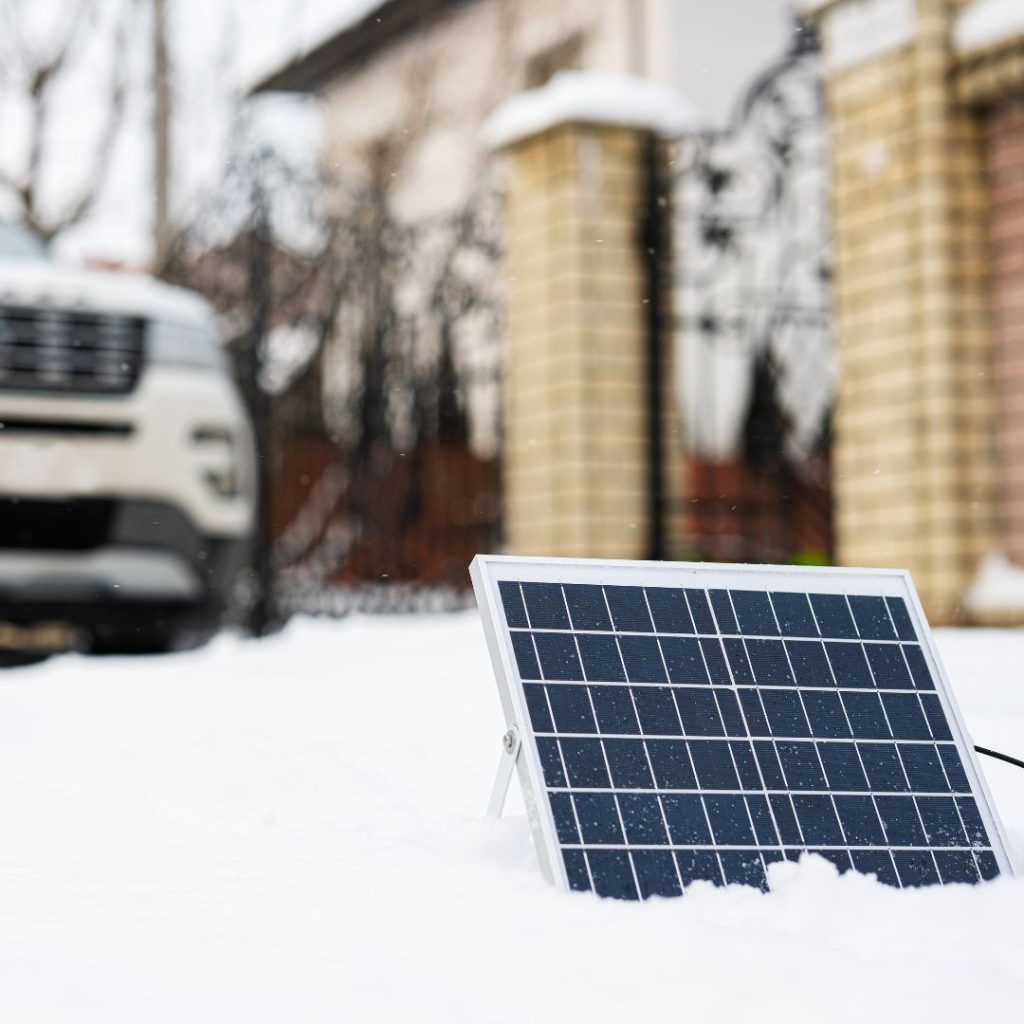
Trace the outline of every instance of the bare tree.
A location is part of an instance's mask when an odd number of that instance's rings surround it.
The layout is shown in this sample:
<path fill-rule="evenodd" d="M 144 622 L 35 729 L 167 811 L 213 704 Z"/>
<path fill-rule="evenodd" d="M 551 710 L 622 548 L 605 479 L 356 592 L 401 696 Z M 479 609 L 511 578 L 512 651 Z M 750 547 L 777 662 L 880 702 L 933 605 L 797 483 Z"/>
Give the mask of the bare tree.
<path fill-rule="evenodd" d="M 153 44 L 154 156 L 154 268 L 162 268 L 171 242 L 170 203 L 172 173 L 171 162 L 171 73 L 167 34 L 167 0 L 152 0 Z"/>
<path fill-rule="evenodd" d="M 415 580 L 420 570 L 409 542 L 444 482 L 436 475 L 468 448 L 474 411 L 488 406 L 469 399 L 478 386 L 493 388 L 489 412 L 496 413 L 498 198 L 486 174 L 477 175 L 478 188 L 457 211 L 412 221 L 399 213 L 392 193 L 405 154 L 399 146 L 378 146 L 366 161 L 367 174 L 341 181 L 293 164 L 281 153 L 261 146 L 232 160 L 228 177 L 215 200 L 176 241 L 169 265 L 170 276 L 204 292 L 223 316 L 240 381 L 253 416 L 261 455 L 262 527 L 254 564 L 253 630 L 260 633 L 272 623 L 280 607 L 319 593 L 340 572 L 352 582 Z M 272 548 L 269 530 L 271 467 L 300 423 L 332 446 L 334 459 L 294 520 Z M 287 329 L 303 329 L 310 341 L 297 364 L 269 395 L 267 367 L 275 361 L 274 338 Z M 460 482 L 453 476 L 443 500 L 456 509 Z M 478 510 L 461 514 L 466 537 L 481 517 Z M 462 549 L 450 559 L 460 573 L 468 561 Z M 481 362 L 479 350 L 490 348 L 493 358 Z M 485 511 L 496 520 L 496 500 Z"/>
<path fill-rule="evenodd" d="M 126 56 L 136 0 L 120 0 L 113 5 L 95 0 L 76 0 L 67 6 L 71 9 L 44 33 L 32 33 L 32 23 L 40 8 L 29 0 L 0 0 L 0 62 L 5 72 L 2 90 L 25 105 L 27 134 L 20 162 L 13 166 L 0 166 L 0 190 L 13 199 L 21 219 L 44 239 L 50 239 L 80 222 L 93 208 L 108 173 L 114 146 L 123 119 L 126 97 Z M 86 46 L 97 44 L 97 33 L 106 33 L 108 71 L 99 104 L 103 113 L 91 150 L 75 154 L 74 164 L 83 168 L 64 196 L 54 201 L 48 197 L 44 186 L 58 167 L 68 167 L 68 155 L 53 149 L 53 131 L 58 112 L 58 98 Z"/>

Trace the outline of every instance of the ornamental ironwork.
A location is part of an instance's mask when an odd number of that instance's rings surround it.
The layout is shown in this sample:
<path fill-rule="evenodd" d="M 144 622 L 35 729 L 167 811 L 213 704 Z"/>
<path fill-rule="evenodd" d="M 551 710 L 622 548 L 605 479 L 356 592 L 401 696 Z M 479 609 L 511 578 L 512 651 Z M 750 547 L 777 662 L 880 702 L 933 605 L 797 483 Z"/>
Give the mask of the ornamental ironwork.
<path fill-rule="evenodd" d="M 679 143 L 672 162 L 676 281 L 674 285 L 679 393 L 693 478 L 687 493 L 692 519 L 689 538 L 704 557 L 821 560 L 829 557 L 829 426 L 837 375 L 832 313 L 828 145 L 819 49 L 813 28 L 797 23 L 792 51 L 752 82 L 726 130 L 692 134 Z M 800 507 L 808 489 L 817 493 L 809 511 Z"/>

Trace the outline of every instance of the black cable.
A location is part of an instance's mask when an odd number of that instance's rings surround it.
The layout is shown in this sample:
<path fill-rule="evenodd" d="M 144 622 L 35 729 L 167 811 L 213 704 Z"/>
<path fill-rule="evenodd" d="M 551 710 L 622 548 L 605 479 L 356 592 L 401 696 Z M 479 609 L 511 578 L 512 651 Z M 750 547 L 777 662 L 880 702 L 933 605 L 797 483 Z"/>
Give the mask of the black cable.
<path fill-rule="evenodd" d="M 979 745 L 975 745 L 974 750 L 979 753 L 1005 762 L 1019 767 L 1024 768 L 1024 761 L 1009 755 Z"/>

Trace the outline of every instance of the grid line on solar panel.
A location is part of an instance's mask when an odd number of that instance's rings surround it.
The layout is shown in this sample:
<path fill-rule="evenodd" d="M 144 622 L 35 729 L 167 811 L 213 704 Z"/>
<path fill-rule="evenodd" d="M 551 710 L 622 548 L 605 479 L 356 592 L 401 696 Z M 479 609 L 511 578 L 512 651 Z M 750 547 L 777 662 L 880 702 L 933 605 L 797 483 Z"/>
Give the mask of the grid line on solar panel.
<path fill-rule="evenodd" d="M 831 845 L 807 842 L 780 844 L 763 844 L 756 846 L 752 838 L 745 842 L 726 843 L 722 842 L 710 842 L 703 844 L 685 844 L 626 842 L 596 844 L 592 843 L 570 842 L 562 844 L 565 849 L 591 850 L 596 849 L 642 850 L 661 849 L 668 851 L 691 850 L 756 849 L 760 851 L 770 851 L 776 849 L 798 849 L 802 852 L 815 852 L 820 849 L 843 850 L 850 852 L 869 850 L 889 850 L 893 848 L 881 842 L 877 843 L 852 846 L 844 843 Z M 937 852 L 934 847 L 925 844 L 915 845 L 908 844 L 894 848 L 901 851 L 920 851 Z M 943 846 L 940 850 L 954 850 L 967 853 L 987 852 L 970 846 Z"/>
<path fill-rule="evenodd" d="M 647 767 L 653 782 L 654 772 L 650 757 L 645 744 L 640 744 L 640 747 L 643 752 Z M 633 714 L 639 724 L 639 713 L 636 705 L 636 701 L 632 691 L 628 691 L 633 705 Z M 667 820 L 665 816 L 664 810 L 659 801 L 658 805 L 662 820 L 662 823 L 667 835 L 668 829 Z M 605 750 L 605 762 L 609 773 L 609 777 L 612 778 L 611 764 Z M 634 877 L 637 885 L 638 893 L 640 890 L 640 885 L 639 878 L 636 873 L 636 866 L 632 865 Z M 619 813 L 619 817 L 625 834 L 625 820 L 622 815 L 620 807 Z M 590 698 L 592 708 L 594 711 L 595 721 L 598 715 L 593 703 L 593 697 Z M 604 749 L 603 743 L 601 748 Z M 648 607 L 648 614 L 650 612 Z M 681 885 L 681 878 L 679 880 Z"/>
<path fill-rule="evenodd" d="M 605 632 L 619 637 L 624 636 L 690 637 L 701 638 L 712 636 L 741 640 L 806 641 L 825 641 L 837 644 L 845 643 L 856 646 L 868 643 L 878 647 L 908 647 L 915 646 L 915 641 L 898 639 L 866 641 L 856 637 L 780 636 L 768 633 L 720 633 L 716 630 L 705 632 L 675 632 L 651 630 L 576 630 L 566 627 L 540 626 L 531 625 L 511 628 L 529 629 L 536 633 Z"/>
<path fill-rule="evenodd" d="M 632 790 L 623 786 L 582 786 L 575 788 L 550 788 L 549 792 L 555 795 L 576 796 L 590 794 L 604 794 L 612 796 L 646 796 L 663 797 L 694 796 L 709 797 L 791 796 L 795 792 L 784 788 L 780 790 L 723 790 L 710 786 L 703 786 L 686 790 Z M 866 800 L 879 796 L 888 799 L 892 794 L 874 794 L 858 790 L 801 790 L 796 795 L 804 797 L 862 798 Z M 919 799 L 951 800 L 949 793 L 939 792 L 933 793 L 924 792 L 909 794 L 896 794 L 914 801 Z M 969 826 L 964 817 L 966 810 L 957 804 L 949 809 L 950 816 L 955 810 L 967 836 Z M 966 841 L 962 846 L 974 849 L 976 844 Z M 987 849 L 988 843 L 982 843 L 981 846 Z M 847 843 L 839 845 L 851 846 Z"/>
<path fill-rule="evenodd" d="M 751 736 L 780 739 L 855 740 L 895 740 L 903 742 L 951 741 L 951 735 L 935 729 L 917 692 L 883 694 L 818 690 L 803 691 L 780 688 L 762 691 L 752 688 L 737 691 L 695 686 L 643 686 L 636 684 L 603 685 L 542 681 L 523 683 L 526 696 L 532 727 L 536 733 L 610 733 L 614 730 L 600 723 L 614 721 L 617 710 L 632 707 L 636 727 L 625 731 L 639 735 Z M 559 707 L 577 709 L 549 718 L 538 701 L 542 690 L 550 702 L 553 695 Z M 593 709 L 592 715 L 578 711 L 586 701 Z M 556 725 L 561 720 L 581 728 Z M 657 728 L 672 723 L 669 733 Z"/>
<path fill-rule="evenodd" d="M 871 802 L 860 798 L 858 810 L 847 806 L 857 797 L 838 797 L 843 801 L 842 824 L 836 813 L 836 803 L 821 794 L 800 794 L 791 803 L 800 819 L 800 826 L 785 825 L 786 839 L 766 820 L 766 798 L 746 799 L 730 794 L 705 794 L 690 801 L 692 807 L 664 809 L 667 801 L 660 802 L 641 795 L 620 794 L 615 801 L 603 793 L 574 795 L 575 818 L 570 818 L 565 800 L 558 807 L 563 820 L 558 829 L 567 848 L 765 848 L 792 847 L 842 849 L 946 849 L 985 854 L 989 848 L 970 844 L 954 809 L 930 808 L 931 803 L 941 803 L 940 798 L 923 798 L 916 808 L 928 808 L 926 827 L 907 817 L 907 808 L 888 808 L 863 814 Z"/>
<path fill-rule="evenodd" d="M 816 594 L 687 588 L 603 586 L 590 584 L 522 583 L 501 581 L 499 588 L 509 628 L 520 628 L 525 619 L 533 629 L 587 629 L 686 635 L 714 634 L 759 637 L 810 637 L 896 643 L 917 638 L 903 598 L 868 595 Z M 605 608 L 599 609 L 595 592 L 602 592 Z M 659 612 L 654 613 L 651 596 L 655 594 Z M 674 603 L 669 596 L 680 595 Z M 518 595 L 515 587 L 525 588 Z"/>
<path fill-rule="evenodd" d="M 918 762 L 913 773 L 905 770 L 899 776 L 885 775 L 888 784 L 879 785 L 871 780 L 878 778 L 873 767 L 866 768 L 864 760 L 850 772 L 849 752 L 860 755 L 868 745 L 848 743 L 829 745 L 818 742 L 814 747 L 824 769 L 819 775 L 813 774 L 817 766 L 808 760 L 812 752 L 812 743 L 785 743 L 785 749 L 770 741 L 757 741 L 756 757 L 747 741 L 678 740 L 671 737 L 649 737 L 639 742 L 634 735 L 600 737 L 578 736 L 541 737 L 547 744 L 554 743 L 560 753 L 559 740 L 572 742 L 575 757 L 581 758 L 603 744 L 610 782 L 601 782 L 601 788 L 629 789 L 634 787 L 620 777 L 621 756 L 616 757 L 616 768 L 612 771 L 607 744 L 615 744 L 620 755 L 628 748 L 639 752 L 646 769 L 646 780 L 637 787 L 665 791 L 673 789 L 721 789 L 703 778 L 699 787 L 693 769 L 695 751 L 699 751 L 702 765 L 707 763 L 707 750 L 714 748 L 729 749 L 739 782 L 732 789 L 761 789 L 766 791 L 817 790 L 824 792 L 858 792 L 971 793 L 965 776 L 951 778 L 944 769 L 941 745 L 877 744 L 879 751 L 890 753 L 889 764 L 896 764 L 896 749 L 905 762 L 913 752 Z M 682 787 L 662 782 L 672 768 L 663 768 L 666 755 L 673 753 L 687 759 L 686 776 L 693 781 Z M 549 788 L 587 788 L 586 783 L 575 785 L 575 772 L 565 774 L 561 765 L 552 764 L 552 770 L 544 775 Z M 778 784 L 771 784 L 764 774 L 766 756 L 774 777 L 782 781 Z M 831 756 L 833 751 L 847 756 L 846 769 Z M 648 743 L 657 747 L 659 765 L 656 769 Z M 742 752 L 746 763 L 741 769 L 737 759 Z M 793 772 L 798 773 L 805 781 L 799 783 Z M 803 755 L 792 747 L 804 747 Z M 556 748 L 544 747 L 553 754 Z M 829 753 L 827 766 L 823 757 Z"/>
<path fill-rule="evenodd" d="M 611 768 L 605 746 L 602 742 L 598 747 L 600 748 L 605 770 L 610 781 L 612 777 Z M 621 834 L 625 835 L 625 826 L 618 800 L 613 800 L 619 827 L 621 830 Z M 629 864 L 636 890 L 639 894 L 640 886 L 636 874 L 632 859 L 629 859 Z M 580 819 L 579 808 L 576 808 L 576 817 L 581 837 L 583 836 L 586 819 Z M 584 687 L 591 709 L 591 713 L 596 722 L 596 712 L 588 691 Z M 568 616 L 568 605 L 565 610 Z"/>
<path fill-rule="evenodd" d="M 499 588 L 553 808 L 557 799 L 563 819 L 558 829 L 570 885 L 609 895 L 677 894 L 695 878 L 762 885 L 767 863 L 808 851 L 828 856 L 840 869 L 877 870 L 882 880 L 898 886 L 994 877 L 999 868 L 940 702 L 932 678 L 902 597 L 683 587 L 677 588 L 544 583 Z M 679 844 L 677 803 L 688 799 L 711 845 Z"/>
<path fill-rule="evenodd" d="M 884 739 L 853 737 L 818 737 L 807 735 L 775 735 L 758 733 L 749 737 L 726 733 L 724 729 L 714 733 L 695 731 L 685 733 L 669 732 L 627 732 L 599 731 L 595 729 L 580 731 L 548 729 L 534 730 L 537 736 L 563 736 L 573 738 L 587 737 L 643 739 L 678 739 L 684 736 L 687 740 L 717 742 L 730 739 L 796 743 L 815 743 L 821 745 L 841 745 L 853 743 L 863 746 L 873 746 L 913 745 L 928 746 L 950 742 L 929 738 L 911 738 L 889 737 Z"/>
<path fill-rule="evenodd" d="M 931 856 L 959 854 L 961 865 L 966 857 L 974 860 L 976 873 L 974 877 L 991 877 L 990 869 L 982 868 L 982 863 L 995 862 L 989 849 L 946 843 L 938 849 L 928 845 L 903 842 L 894 849 L 880 842 L 863 842 L 852 846 L 845 843 L 828 845 L 802 841 L 795 842 L 765 844 L 753 848 L 752 852 L 771 853 L 784 847 L 795 853 L 831 851 L 855 855 L 860 852 L 874 851 L 910 854 L 915 852 Z M 609 842 L 600 847 L 582 843 L 567 844 L 567 849 L 591 850 L 598 849 L 618 849 L 632 851 L 651 849 L 664 849 L 675 852 L 690 852 L 696 850 L 750 850 L 756 828 L 748 833 L 741 819 L 735 817 L 730 824 L 727 819 L 716 819 L 716 826 L 737 829 L 734 838 L 743 837 L 741 842 L 723 842 L 716 836 L 714 842 L 682 844 L 659 843 L 654 845 L 634 842 L 626 843 Z M 705 834 L 708 839 L 713 838 L 708 808 L 705 804 L 702 818 L 708 819 Z M 700 817 L 696 823 L 702 827 Z M 955 880 L 970 880 L 961 877 Z"/>
<path fill-rule="evenodd" d="M 780 686 L 825 689 L 874 689 L 896 691 L 935 690 L 917 644 L 890 643 L 891 659 L 874 650 L 865 658 L 865 646 L 856 640 L 825 644 L 752 637 L 726 637 L 728 658 L 723 657 L 718 639 L 644 634 L 597 634 L 550 630 L 511 630 L 521 679 L 539 678 L 538 673 L 562 672 L 555 677 L 567 681 L 620 681 L 631 668 L 635 674 L 648 654 L 658 662 L 657 679 L 632 678 L 632 682 L 679 682 L 687 663 L 712 685 L 773 687 Z M 517 645 L 528 637 L 533 641 L 535 655 L 527 665 Z M 560 654 L 573 637 L 578 651 L 568 659 L 559 661 Z M 613 662 L 605 660 L 613 650 L 614 676 L 600 679 L 601 667 L 609 668 Z M 716 662 L 713 669 L 708 659 L 714 650 Z"/>

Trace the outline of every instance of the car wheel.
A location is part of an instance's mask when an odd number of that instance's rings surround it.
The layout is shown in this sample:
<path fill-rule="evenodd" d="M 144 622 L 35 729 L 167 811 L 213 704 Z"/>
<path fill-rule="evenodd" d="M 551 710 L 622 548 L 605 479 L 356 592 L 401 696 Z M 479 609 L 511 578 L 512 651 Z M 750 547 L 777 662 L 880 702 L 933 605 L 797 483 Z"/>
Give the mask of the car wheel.
<path fill-rule="evenodd" d="M 40 663 L 51 657 L 51 652 L 19 651 L 5 650 L 0 652 L 0 670 L 5 669 L 26 667 Z"/>

